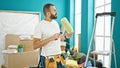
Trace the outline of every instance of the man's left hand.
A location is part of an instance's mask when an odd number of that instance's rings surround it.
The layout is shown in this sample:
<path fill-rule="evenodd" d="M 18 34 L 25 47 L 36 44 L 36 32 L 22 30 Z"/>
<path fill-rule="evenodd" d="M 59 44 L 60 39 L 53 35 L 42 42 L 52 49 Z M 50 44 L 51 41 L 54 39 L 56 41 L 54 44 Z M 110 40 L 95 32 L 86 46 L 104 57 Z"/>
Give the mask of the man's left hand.
<path fill-rule="evenodd" d="M 69 39 L 67 38 L 71 38 L 72 34 L 67 33 L 65 37 L 65 38 Z"/>

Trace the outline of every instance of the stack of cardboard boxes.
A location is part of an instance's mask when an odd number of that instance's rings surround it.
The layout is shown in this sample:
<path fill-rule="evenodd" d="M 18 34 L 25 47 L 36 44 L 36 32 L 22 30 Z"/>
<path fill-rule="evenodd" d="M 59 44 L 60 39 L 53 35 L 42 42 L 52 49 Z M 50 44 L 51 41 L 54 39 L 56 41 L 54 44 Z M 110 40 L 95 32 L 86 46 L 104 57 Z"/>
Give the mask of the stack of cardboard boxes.
<path fill-rule="evenodd" d="M 38 65 L 39 57 L 40 54 L 38 53 L 40 53 L 39 50 L 34 50 L 33 47 L 33 40 L 31 39 L 32 40 L 27 39 L 29 40 L 20 40 L 20 36 L 19 38 L 20 35 L 8 34 L 7 34 L 5 38 L 5 48 L 7 49 L 9 45 L 13 45 L 24 44 L 24 52 L 19 52 L 21 53 L 17 52 L 19 53 L 5 53 L 4 56 L 5 62 L 4 67 L 7 68 L 23 68 L 28 67 L 29 68 L 29 66 L 31 66 Z M 65 51 L 66 43 L 67 42 L 61 42 L 61 50 L 64 51 Z"/>
<path fill-rule="evenodd" d="M 4 54 L 5 64 L 4 63 L 5 68 L 24 68 L 29 66 L 36 65 L 38 64 L 39 54 L 39 50 L 34 50 L 33 47 L 33 40 L 32 39 L 30 40 L 20 40 L 19 36 L 21 35 L 17 35 L 9 34 L 7 36 L 6 34 L 5 43 L 5 48 L 8 49 L 6 48 L 10 45 L 17 45 L 21 43 L 24 44 L 24 52 L 18 53 L 20 52 L 16 53 L 6 53 Z"/>

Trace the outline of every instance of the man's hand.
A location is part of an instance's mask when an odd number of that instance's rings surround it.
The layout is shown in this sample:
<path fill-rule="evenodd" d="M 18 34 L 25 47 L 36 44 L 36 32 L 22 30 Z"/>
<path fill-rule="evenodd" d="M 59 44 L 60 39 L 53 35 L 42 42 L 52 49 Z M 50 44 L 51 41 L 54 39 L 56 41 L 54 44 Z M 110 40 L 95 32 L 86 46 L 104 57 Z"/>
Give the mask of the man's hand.
<path fill-rule="evenodd" d="M 66 34 L 66 36 L 60 35 L 61 41 L 65 41 L 63 40 L 67 39 L 71 38 L 72 34 Z"/>
<path fill-rule="evenodd" d="M 52 37 L 53 40 L 57 40 L 60 36 L 60 34 L 59 33 L 55 33 Z"/>
<path fill-rule="evenodd" d="M 69 39 L 67 38 L 71 38 L 72 34 L 67 33 L 65 37 L 65 38 Z"/>

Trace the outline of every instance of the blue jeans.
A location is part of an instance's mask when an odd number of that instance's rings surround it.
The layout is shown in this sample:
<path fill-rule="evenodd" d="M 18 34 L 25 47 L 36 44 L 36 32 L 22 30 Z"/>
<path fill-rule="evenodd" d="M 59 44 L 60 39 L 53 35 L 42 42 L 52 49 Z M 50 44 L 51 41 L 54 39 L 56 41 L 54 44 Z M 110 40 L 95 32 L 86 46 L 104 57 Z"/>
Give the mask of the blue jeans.
<path fill-rule="evenodd" d="M 40 68 L 46 68 L 45 65 L 45 57 L 44 56 L 40 56 L 40 62 L 39 60 L 40 66 Z M 65 64 L 64 66 L 60 63 L 62 62 L 57 62 L 57 68 L 66 68 Z"/>

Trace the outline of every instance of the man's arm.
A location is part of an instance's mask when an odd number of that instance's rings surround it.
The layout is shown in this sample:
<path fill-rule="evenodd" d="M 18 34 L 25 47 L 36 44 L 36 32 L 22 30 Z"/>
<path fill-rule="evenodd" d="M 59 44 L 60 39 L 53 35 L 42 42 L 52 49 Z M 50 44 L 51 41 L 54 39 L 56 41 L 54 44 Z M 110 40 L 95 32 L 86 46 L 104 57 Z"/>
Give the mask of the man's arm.
<path fill-rule="evenodd" d="M 55 40 L 59 38 L 59 33 L 57 33 L 52 36 L 44 40 L 38 39 L 40 38 L 35 38 L 33 39 L 33 43 L 34 49 L 36 49 L 46 45 L 47 44 L 51 41 Z"/>

